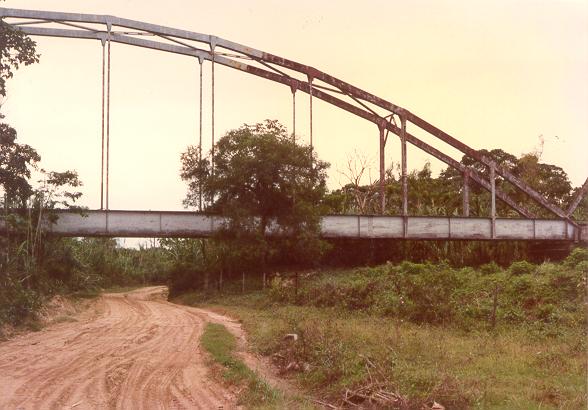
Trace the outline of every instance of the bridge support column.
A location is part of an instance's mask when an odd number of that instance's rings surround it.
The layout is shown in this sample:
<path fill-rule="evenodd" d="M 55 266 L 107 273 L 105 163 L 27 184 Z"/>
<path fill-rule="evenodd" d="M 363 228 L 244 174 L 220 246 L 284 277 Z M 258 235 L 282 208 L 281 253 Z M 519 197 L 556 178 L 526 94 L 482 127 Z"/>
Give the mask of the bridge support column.
<path fill-rule="evenodd" d="M 381 214 L 383 215 L 385 212 L 385 206 L 386 202 L 385 195 L 385 149 L 386 141 L 384 133 L 385 126 L 381 124 L 378 124 L 379 130 L 380 147 L 379 151 L 380 159 L 379 163 L 380 177 L 379 184 L 381 207 Z"/>
<path fill-rule="evenodd" d="M 213 176 L 215 168 L 214 169 L 215 139 L 215 53 L 216 39 L 211 36 L 210 40 L 211 58 L 211 172 Z M 211 195 L 210 202 L 211 206 L 214 202 L 214 191 Z"/>
<path fill-rule="evenodd" d="M 490 167 L 490 174 L 491 196 L 491 233 L 492 239 L 496 239 L 496 198 L 495 175 L 495 169 L 492 164 Z"/>
<path fill-rule="evenodd" d="M 199 65 L 199 146 L 198 144 L 199 150 L 198 157 L 200 163 L 202 159 L 202 147 L 203 125 L 203 57 L 198 57 Z M 202 191 L 202 184 L 200 181 L 199 186 L 199 203 L 198 207 L 199 211 L 203 211 L 202 204 L 202 198 L 203 200 Z"/>
<path fill-rule="evenodd" d="M 104 159 L 105 151 L 104 153 L 105 143 L 105 67 L 106 63 L 105 44 L 106 42 L 104 38 L 101 40 L 102 48 L 102 98 L 101 133 L 101 179 L 100 186 L 101 190 L 100 199 L 100 210 L 104 210 Z"/>
<path fill-rule="evenodd" d="M 406 119 L 403 115 L 401 118 L 401 157 L 402 179 L 402 204 L 403 226 L 403 236 L 406 238 L 408 229 L 408 192 L 407 169 L 407 157 L 406 134 Z"/>
<path fill-rule="evenodd" d="M 294 79 L 290 86 L 292 95 L 292 137 L 294 144 L 296 141 L 296 95 L 297 87 L 295 81 Z"/>
<path fill-rule="evenodd" d="M 463 216 L 465 217 L 469 217 L 470 213 L 469 203 L 470 191 L 470 181 L 469 170 L 466 169 L 463 174 L 463 188 L 462 195 L 463 193 L 462 204 L 462 208 Z"/>
<path fill-rule="evenodd" d="M 309 73 L 308 77 L 309 93 L 309 120 L 310 142 L 310 148 L 311 158 L 310 156 L 311 164 L 311 169 L 312 167 L 313 142 L 313 88 L 312 84 L 313 80 L 313 78 Z"/>
<path fill-rule="evenodd" d="M 107 96 L 106 103 L 106 210 L 110 209 L 109 208 L 109 175 L 110 133 L 110 94 L 111 72 L 111 48 L 110 33 L 111 27 L 109 23 L 107 26 L 108 31 L 107 44 L 107 85 L 106 92 Z"/>

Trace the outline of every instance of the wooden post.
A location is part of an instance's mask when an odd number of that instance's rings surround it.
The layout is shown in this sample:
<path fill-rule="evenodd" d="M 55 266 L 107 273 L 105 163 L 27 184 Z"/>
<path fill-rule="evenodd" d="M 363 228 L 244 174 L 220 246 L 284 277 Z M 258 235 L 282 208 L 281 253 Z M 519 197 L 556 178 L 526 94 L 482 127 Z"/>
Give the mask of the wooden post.
<path fill-rule="evenodd" d="M 464 218 L 465 217 L 469 217 L 470 215 L 469 202 L 470 191 L 469 180 L 469 170 L 466 169 L 463 174 L 463 203 L 462 208 Z"/>
<path fill-rule="evenodd" d="M 263 278 L 262 287 L 264 290 L 266 286 L 266 273 L 264 270 L 263 274 Z"/>
<path fill-rule="evenodd" d="M 490 167 L 490 174 L 491 196 L 491 216 L 492 222 L 491 229 L 492 239 L 496 239 L 496 198 L 495 175 L 495 169 L 492 164 Z"/>
<path fill-rule="evenodd" d="M 495 330 L 496 324 L 496 316 L 498 304 L 498 297 L 499 289 L 498 285 L 496 285 L 493 294 L 493 305 L 491 317 L 491 328 Z"/>
<path fill-rule="evenodd" d="M 385 202 L 386 204 L 385 195 L 385 142 L 386 144 L 384 133 L 384 128 L 380 123 L 379 126 L 380 150 L 379 152 L 380 156 L 380 180 L 379 182 L 380 188 L 381 212 L 382 216 L 385 212 Z"/>

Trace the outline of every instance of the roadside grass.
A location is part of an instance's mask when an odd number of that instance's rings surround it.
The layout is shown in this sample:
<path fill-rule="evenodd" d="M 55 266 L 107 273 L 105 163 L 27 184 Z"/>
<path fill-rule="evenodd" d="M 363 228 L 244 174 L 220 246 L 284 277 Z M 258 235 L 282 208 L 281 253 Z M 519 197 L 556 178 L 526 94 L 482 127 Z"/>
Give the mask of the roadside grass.
<path fill-rule="evenodd" d="M 241 319 L 248 334 L 248 339 L 259 353 L 267 355 L 278 353 L 289 361 L 310 363 L 309 371 L 293 374 L 305 389 L 338 405 L 344 390 L 356 388 L 372 381 L 383 383 L 390 390 L 407 398 L 408 408 L 421 408 L 424 404 L 436 401 L 451 409 L 480 408 L 530 409 L 539 408 L 577 409 L 586 407 L 586 345 L 583 332 L 567 332 L 555 337 L 535 337 L 525 329 L 509 328 L 494 333 L 485 331 L 467 333 L 428 325 L 417 325 L 386 318 L 376 318 L 321 308 L 292 306 L 274 307 L 271 311 L 239 305 L 245 298 L 227 298 L 225 304 L 211 306 L 216 310 Z M 282 340 L 286 333 L 299 334 L 299 342 L 293 347 Z"/>
<path fill-rule="evenodd" d="M 282 408 L 286 404 L 286 400 L 282 393 L 271 387 L 241 361 L 235 357 L 236 341 L 235 337 L 221 324 L 207 323 L 201 338 L 201 343 L 205 350 L 209 352 L 213 360 L 222 367 L 222 376 L 224 380 L 230 384 L 243 387 L 240 391 L 238 396 L 239 404 L 252 408 L 260 409 L 265 408 Z"/>
<path fill-rule="evenodd" d="M 277 281 L 268 289 L 244 293 L 226 290 L 221 293 L 194 292 L 181 295 L 175 300 L 187 304 L 204 306 L 241 320 L 250 343 L 258 353 L 273 357 L 284 372 L 312 395 L 340 406 L 347 391 L 356 391 L 364 386 L 377 385 L 404 398 L 404 408 L 422 409 L 436 401 L 449 409 L 578 409 L 587 407 L 586 255 L 576 253 L 577 261 L 570 258 L 562 264 L 531 265 L 525 262 L 514 264 L 508 271 L 492 266 L 476 270 L 451 270 L 446 266 L 407 264 L 331 272 L 319 272 L 304 279 L 296 294 L 287 278 Z M 298 336 L 298 341 L 284 340 L 284 335 L 292 333 Z"/>

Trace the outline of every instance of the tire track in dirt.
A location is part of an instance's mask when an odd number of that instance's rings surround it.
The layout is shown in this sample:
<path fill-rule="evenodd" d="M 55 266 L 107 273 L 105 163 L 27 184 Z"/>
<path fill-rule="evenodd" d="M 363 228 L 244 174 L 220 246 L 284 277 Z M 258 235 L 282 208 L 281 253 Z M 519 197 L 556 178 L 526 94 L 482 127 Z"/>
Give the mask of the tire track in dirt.
<path fill-rule="evenodd" d="M 208 317 L 164 300 L 165 287 L 152 287 L 121 294 L 105 294 L 96 301 L 94 317 L 79 322 L 58 324 L 40 332 L 23 335 L 0 345 L 0 409 L 61 409 L 65 408 L 86 409 L 152 409 L 156 408 L 195 409 L 236 408 L 236 400 L 233 394 L 214 381 L 205 362 L 205 356 L 200 350 L 198 343 Z"/>

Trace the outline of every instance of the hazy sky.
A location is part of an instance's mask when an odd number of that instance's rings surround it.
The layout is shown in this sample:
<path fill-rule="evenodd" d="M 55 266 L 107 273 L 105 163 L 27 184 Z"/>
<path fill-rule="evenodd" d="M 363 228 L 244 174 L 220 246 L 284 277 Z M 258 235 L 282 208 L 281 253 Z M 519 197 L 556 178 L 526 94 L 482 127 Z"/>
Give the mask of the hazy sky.
<path fill-rule="evenodd" d="M 537 149 L 541 134 L 545 140 L 543 160 L 564 167 L 574 185 L 581 185 L 588 174 L 588 1 L 331 1 L 289 1 L 253 0 L 249 1 L 55 0 L 15 0 L 2 3 L 4 7 L 107 14 L 215 35 L 311 65 L 406 108 L 477 149 L 501 148 L 516 155 Z M 112 57 L 110 208 L 180 210 L 186 187 L 178 177 L 180 152 L 198 139 L 198 63 L 192 58 L 113 44 Z M 36 38 L 41 64 L 21 69 L 8 85 L 8 97 L 1 109 L 19 133 L 19 141 L 33 145 L 42 155 L 44 168 L 55 170 L 76 169 L 85 183 L 83 204 L 98 209 L 100 190 L 101 47 L 98 41 Z M 291 128 L 291 96 L 289 88 L 218 66 L 216 82 L 216 122 L 217 138 L 229 129 L 270 118 L 279 120 Z M 378 129 L 375 125 L 315 100 L 314 139 L 319 156 L 332 164 L 330 188 L 339 187 L 346 156 L 357 150 L 373 158 L 374 176 L 377 172 Z M 298 94 L 297 130 L 303 140 L 308 137 L 308 97 Z M 443 164 L 409 146 L 409 168 L 419 168 L 429 159 L 435 171 Z M 209 64 L 205 64 L 205 139 L 209 148 L 210 134 Z M 387 146 L 387 163 L 399 161 L 399 145 L 396 137 Z M 447 149 L 458 160 L 461 155 Z"/>

